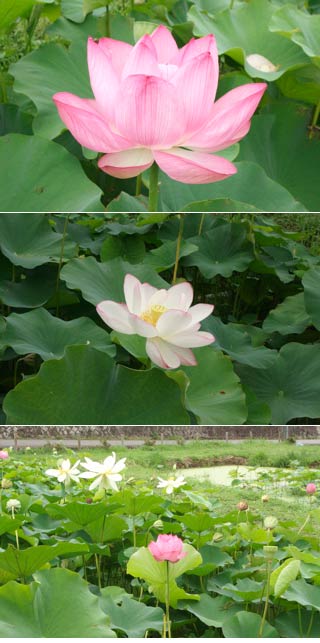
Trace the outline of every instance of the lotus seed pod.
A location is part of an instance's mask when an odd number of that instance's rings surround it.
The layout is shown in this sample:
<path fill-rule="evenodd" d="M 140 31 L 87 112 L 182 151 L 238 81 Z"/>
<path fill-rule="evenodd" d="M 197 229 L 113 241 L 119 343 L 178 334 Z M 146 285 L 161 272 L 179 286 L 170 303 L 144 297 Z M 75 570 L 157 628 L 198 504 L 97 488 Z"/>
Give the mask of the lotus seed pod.
<path fill-rule="evenodd" d="M 162 531 L 164 527 L 164 524 L 162 520 L 160 518 L 153 523 L 152 527 L 158 530 L 158 531 Z"/>
<path fill-rule="evenodd" d="M 240 501 L 237 505 L 238 510 L 240 511 L 244 511 L 248 510 L 248 503 L 245 501 Z"/>
<path fill-rule="evenodd" d="M 3 489 L 7 489 L 11 488 L 13 483 L 12 482 L 11 480 L 4 478 L 3 479 L 1 482 L 1 488 Z"/>
<path fill-rule="evenodd" d="M 264 526 L 265 528 L 270 530 L 275 528 L 278 524 L 278 520 L 276 517 L 272 516 L 267 516 L 264 520 Z"/>

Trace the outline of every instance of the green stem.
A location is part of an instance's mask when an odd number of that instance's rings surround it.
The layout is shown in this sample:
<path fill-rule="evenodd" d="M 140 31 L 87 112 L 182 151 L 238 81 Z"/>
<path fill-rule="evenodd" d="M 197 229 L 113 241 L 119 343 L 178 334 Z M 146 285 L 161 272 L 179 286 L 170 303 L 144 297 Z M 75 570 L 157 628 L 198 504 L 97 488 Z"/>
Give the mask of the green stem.
<path fill-rule="evenodd" d="M 198 236 L 200 236 L 202 232 L 203 227 L 206 213 L 202 213 L 200 220 L 200 222 L 198 232 Z"/>
<path fill-rule="evenodd" d="M 101 583 L 101 577 L 100 564 L 99 557 L 96 553 L 95 555 L 95 561 L 97 573 L 98 583 L 98 584 L 100 591 L 102 586 Z"/>
<path fill-rule="evenodd" d="M 61 245 L 61 249 L 59 262 L 56 283 L 56 315 L 58 318 L 59 314 L 60 302 L 59 294 L 59 290 L 60 274 L 62 266 L 63 260 L 64 250 L 67 230 L 69 219 L 69 215 L 70 214 L 66 215 L 64 224 L 63 235 Z"/>
<path fill-rule="evenodd" d="M 137 177 L 136 182 L 136 189 L 135 196 L 139 196 L 141 194 L 142 186 L 142 176 L 140 173 Z"/>
<path fill-rule="evenodd" d="M 149 206 L 148 208 L 149 212 L 157 212 L 158 206 L 158 179 L 159 169 L 157 164 L 154 162 L 150 169 L 149 180 Z"/>
<path fill-rule="evenodd" d="M 111 35 L 110 18 L 109 7 L 106 3 L 105 25 L 106 33 L 106 37 L 110 37 Z"/>
<path fill-rule="evenodd" d="M 309 513 L 306 518 L 306 519 L 300 528 L 298 532 L 298 535 L 302 532 L 304 528 L 309 521 L 311 517 L 311 514 Z"/>
<path fill-rule="evenodd" d="M 266 598 L 264 610 L 258 636 L 260 638 L 262 637 L 268 609 L 269 602 L 270 588 L 271 565 L 272 564 L 270 560 L 267 560 L 267 583 Z"/>
<path fill-rule="evenodd" d="M 184 222 L 184 214 L 179 214 L 179 229 L 177 241 L 176 252 L 174 268 L 172 283 L 174 286 L 175 282 L 176 284 L 179 261 L 181 245 L 182 240 L 183 236 Z"/>
<path fill-rule="evenodd" d="M 309 138 L 312 138 L 313 134 L 313 130 L 317 123 L 320 113 L 320 100 L 319 100 L 316 106 L 314 111 L 312 120 L 310 128 Z"/>
<path fill-rule="evenodd" d="M 84 578 L 87 582 L 87 572 L 86 565 L 85 556 L 83 553 L 82 558 L 82 560 L 84 572 Z"/>
<path fill-rule="evenodd" d="M 32 40 L 33 36 L 41 15 L 42 9 L 42 4 L 38 4 L 33 7 L 28 23 L 26 32 L 27 36 L 26 53 L 30 52 L 32 48 Z"/>
<path fill-rule="evenodd" d="M 166 564 L 166 592 L 165 596 L 166 606 L 166 633 L 168 636 L 168 638 L 171 638 L 171 633 L 170 612 L 170 575 L 169 562 L 167 559 Z"/>
<path fill-rule="evenodd" d="M 312 612 L 308 628 L 306 635 L 306 638 L 309 638 L 311 631 L 313 623 L 315 612 L 316 611 L 312 609 Z"/>

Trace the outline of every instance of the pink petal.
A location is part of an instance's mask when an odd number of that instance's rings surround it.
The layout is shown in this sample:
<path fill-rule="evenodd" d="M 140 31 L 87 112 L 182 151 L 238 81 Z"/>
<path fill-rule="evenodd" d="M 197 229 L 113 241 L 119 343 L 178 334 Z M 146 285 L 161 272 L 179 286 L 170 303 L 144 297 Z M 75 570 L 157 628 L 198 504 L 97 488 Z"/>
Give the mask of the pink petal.
<path fill-rule="evenodd" d="M 91 86 L 99 108 L 102 110 L 107 119 L 112 118 L 114 101 L 116 95 L 119 88 L 120 81 L 113 67 L 111 59 L 111 54 L 106 53 L 92 38 L 88 38 L 88 48 L 87 52 L 88 58 L 88 64 Z"/>
<path fill-rule="evenodd" d="M 150 36 L 155 46 L 157 53 L 158 62 L 162 64 L 169 63 L 178 53 L 178 47 L 169 29 L 163 25 L 159 25 L 152 33 Z"/>
<path fill-rule="evenodd" d="M 180 347 L 185 347 L 192 348 L 204 346 L 213 343 L 215 340 L 214 336 L 210 333 L 203 331 L 193 332 L 190 330 L 185 332 L 179 333 L 174 336 L 174 344 Z"/>
<path fill-rule="evenodd" d="M 98 42 L 100 48 L 107 54 L 111 54 L 112 62 L 114 68 L 119 77 L 120 77 L 125 64 L 133 48 L 131 44 L 110 38 L 101 38 Z"/>
<path fill-rule="evenodd" d="M 158 320 L 156 326 L 159 336 L 162 338 L 175 343 L 175 339 L 176 335 L 182 332 L 192 324 L 192 319 L 190 315 L 186 312 L 182 310 L 169 310 L 166 312 L 164 312 Z"/>
<path fill-rule="evenodd" d="M 101 302 L 97 305 L 96 309 L 98 313 L 105 323 L 113 329 L 117 331 L 122 332 L 126 334 L 134 334 L 136 333 L 135 329 L 132 324 L 132 317 L 129 312 L 126 305 L 117 303 L 113 301 L 106 300 Z"/>
<path fill-rule="evenodd" d="M 179 65 L 184 65 L 193 58 L 197 57 L 202 54 L 206 52 L 211 51 L 213 56 L 215 56 L 215 65 L 218 71 L 218 55 L 215 38 L 213 34 L 208 34 L 208 35 L 197 39 L 193 38 L 183 47 L 179 50 L 177 56 L 172 62 Z"/>
<path fill-rule="evenodd" d="M 127 76 L 141 74 L 145 75 L 160 76 L 160 73 L 157 60 L 157 54 L 156 49 L 149 35 L 145 34 L 132 49 L 129 55 L 126 63 L 123 69 L 122 78 L 126 78 Z"/>
<path fill-rule="evenodd" d="M 153 151 L 154 158 L 162 170 L 171 178 L 182 183 L 197 184 L 209 183 L 225 179 L 237 172 L 236 168 L 231 162 L 224 158 L 200 152 L 196 152 L 179 148 L 172 148 L 168 151 Z"/>
<path fill-rule="evenodd" d="M 172 83 L 176 84 L 177 96 L 181 96 L 186 114 L 186 131 L 184 135 L 189 132 L 195 132 L 206 122 L 210 114 L 216 90 L 218 76 L 213 63 L 211 55 L 208 51 L 199 56 L 190 60 L 187 64 L 180 67 L 172 79 Z"/>
<path fill-rule="evenodd" d="M 141 292 L 141 282 L 134 276 L 130 274 L 126 274 L 124 281 L 124 292 L 126 304 L 130 313 L 138 315 L 143 311 L 141 304 L 142 299 Z"/>
<path fill-rule="evenodd" d="M 98 164 L 99 168 L 112 176 L 119 178 L 129 178 L 134 177 L 150 167 L 153 163 L 153 157 L 151 151 L 145 148 L 135 148 L 133 149 L 129 149 L 122 152 L 117 152 L 105 155 L 99 159 Z"/>
<path fill-rule="evenodd" d="M 167 292 L 167 297 L 164 305 L 168 308 L 172 308 L 187 311 L 191 305 L 193 297 L 193 289 L 190 283 L 185 282 L 174 285 Z"/>
<path fill-rule="evenodd" d="M 211 314 L 214 308 L 214 306 L 209 304 L 198 304 L 188 309 L 188 313 L 192 318 L 192 322 L 195 323 L 200 322 Z"/>
<path fill-rule="evenodd" d="M 61 119 L 77 141 L 82 145 L 93 150 L 103 152 L 110 152 L 126 148 L 130 145 L 125 139 L 112 131 L 106 122 L 96 109 L 94 100 L 80 98 L 76 95 L 65 92 L 54 94 L 53 99 L 58 110 Z"/>
<path fill-rule="evenodd" d="M 185 130 L 185 116 L 175 88 L 172 84 L 160 78 L 153 76 L 136 75 L 127 77 L 122 83 L 116 100 L 117 108 L 115 112 L 115 121 L 117 129 L 122 135 L 132 142 L 132 147 L 143 146 L 148 147 L 159 146 L 164 147 L 172 145 L 181 139 L 182 134 Z"/>
<path fill-rule="evenodd" d="M 260 101 L 264 92 L 268 86 L 264 83 L 249 83 L 251 84 L 242 85 L 228 92 L 214 104 L 208 121 L 201 130 L 184 142 L 185 146 L 203 150 L 218 151 L 225 148 L 238 141 L 248 132 L 250 125 L 250 120 Z"/>

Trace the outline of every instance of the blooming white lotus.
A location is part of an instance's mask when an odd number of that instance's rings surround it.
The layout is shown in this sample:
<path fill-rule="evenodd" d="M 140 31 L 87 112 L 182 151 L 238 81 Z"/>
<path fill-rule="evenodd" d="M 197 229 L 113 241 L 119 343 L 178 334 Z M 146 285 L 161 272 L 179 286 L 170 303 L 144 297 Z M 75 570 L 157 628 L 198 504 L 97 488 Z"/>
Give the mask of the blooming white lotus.
<path fill-rule="evenodd" d="M 12 512 L 13 513 L 20 510 L 21 508 L 21 504 L 19 500 L 15 499 L 11 499 L 7 502 L 6 507 L 8 512 Z"/>
<path fill-rule="evenodd" d="M 50 469 L 46 470 L 45 474 L 49 476 L 57 478 L 58 481 L 67 485 L 71 485 L 70 484 L 72 480 L 78 483 L 79 479 L 80 470 L 77 468 L 80 462 L 80 459 L 72 466 L 69 459 L 65 459 L 58 462 L 58 469 Z"/>
<path fill-rule="evenodd" d="M 203 346 L 212 343 L 215 339 L 211 333 L 199 331 L 200 321 L 212 314 L 213 306 L 208 304 L 197 304 L 191 307 L 193 296 L 193 289 L 190 283 L 185 282 L 175 285 L 168 289 L 158 289 L 147 283 L 142 283 L 131 274 L 127 274 L 124 281 L 125 304 L 107 300 L 98 304 L 97 312 L 106 324 L 114 330 L 130 335 L 137 334 L 146 338 L 146 351 L 152 362 L 165 369 L 177 368 L 182 364 L 190 366 L 198 364 L 190 348 Z"/>
<path fill-rule="evenodd" d="M 85 457 L 85 462 L 80 463 L 87 471 L 80 474 L 81 478 L 94 479 L 89 488 L 91 491 L 99 486 L 99 489 L 112 489 L 118 492 L 117 482 L 122 481 L 122 476 L 120 473 L 125 467 L 126 458 L 121 459 L 116 463 L 116 455 L 112 451 L 112 455 L 107 457 L 102 464 L 94 461 L 87 457 Z"/>
<path fill-rule="evenodd" d="M 167 494 L 171 494 L 175 491 L 174 490 L 186 484 L 186 480 L 185 479 L 183 475 L 176 477 L 170 477 L 166 480 L 160 477 L 158 477 L 159 482 L 157 486 L 157 488 L 164 488 Z"/>

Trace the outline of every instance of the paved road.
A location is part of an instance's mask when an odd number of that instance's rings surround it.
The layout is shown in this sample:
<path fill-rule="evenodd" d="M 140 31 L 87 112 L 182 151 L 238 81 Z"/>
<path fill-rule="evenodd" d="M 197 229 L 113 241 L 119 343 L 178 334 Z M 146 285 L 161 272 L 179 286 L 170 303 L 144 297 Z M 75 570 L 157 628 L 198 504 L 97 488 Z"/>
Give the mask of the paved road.
<path fill-rule="evenodd" d="M 101 441 L 96 439 L 81 439 L 80 442 L 76 439 L 51 438 L 53 439 L 43 438 L 35 439 L 19 438 L 17 442 L 18 449 L 28 447 L 34 448 L 49 445 L 55 446 L 57 444 L 72 448 L 78 448 L 79 446 L 84 449 L 95 447 L 102 447 Z M 145 445 L 145 440 L 131 439 L 115 440 L 117 439 L 109 439 L 107 441 L 110 446 L 124 446 L 129 448 L 133 448 Z M 298 445 L 315 446 L 320 446 L 320 439 L 302 439 L 297 441 Z M 15 443 L 13 439 L 0 439 L 0 448 L 15 446 Z M 180 443 L 175 440 L 164 439 L 163 441 L 159 440 L 155 442 L 158 445 L 176 445 Z M 245 441 L 244 439 L 234 440 L 233 439 L 228 441 L 230 443 L 236 444 Z M 194 440 L 185 440 L 185 444 L 192 442 Z M 270 440 L 270 442 L 278 443 L 278 440 Z M 219 440 L 222 442 L 226 442 L 225 440 Z"/>

